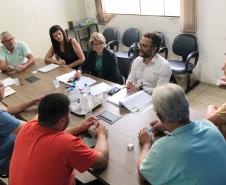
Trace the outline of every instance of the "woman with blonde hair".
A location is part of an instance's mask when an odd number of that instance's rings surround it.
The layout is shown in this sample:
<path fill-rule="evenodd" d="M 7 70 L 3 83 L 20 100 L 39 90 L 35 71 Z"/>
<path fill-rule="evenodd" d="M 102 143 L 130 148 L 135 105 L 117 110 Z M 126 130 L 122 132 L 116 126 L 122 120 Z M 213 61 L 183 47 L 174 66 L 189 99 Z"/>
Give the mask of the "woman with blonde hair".
<path fill-rule="evenodd" d="M 121 84 L 123 83 L 123 81 L 118 68 L 116 55 L 113 52 L 106 48 L 106 42 L 105 38 L 101 33 L 95 32 L 93 33 L 92 33 L 90 38 L 89 43 L 92 49 L 89 53 L 86 59 L 81 68 L 82 68 L 82 72 L 85 73 L 90 74 L 109 81 Z M 77 72 L 74 76 L 74 80 L 80 77 L 80 72 Z"/>

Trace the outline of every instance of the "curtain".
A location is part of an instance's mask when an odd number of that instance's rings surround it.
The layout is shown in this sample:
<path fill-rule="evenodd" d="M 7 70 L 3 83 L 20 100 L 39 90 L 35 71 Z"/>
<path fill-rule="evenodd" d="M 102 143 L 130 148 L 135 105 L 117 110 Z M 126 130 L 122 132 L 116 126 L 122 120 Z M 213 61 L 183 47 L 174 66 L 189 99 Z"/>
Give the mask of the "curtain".
<path fill-rule="evenodd" d="M 102 3 L 102 0 L 95 0 L 97 15 L 98 24 L 103 25 L 107 24 L 114 16 L 115 15 L 109 14 L 105 14 L 104 11 Z"/>
<path fill-rule="evenodd" d="M 196 0 L 181 0 L 180 3 L 180 24 L 181 30 L 182 32 L 191 33 L 196 33 L 197 25 L 196 16 Z"/>

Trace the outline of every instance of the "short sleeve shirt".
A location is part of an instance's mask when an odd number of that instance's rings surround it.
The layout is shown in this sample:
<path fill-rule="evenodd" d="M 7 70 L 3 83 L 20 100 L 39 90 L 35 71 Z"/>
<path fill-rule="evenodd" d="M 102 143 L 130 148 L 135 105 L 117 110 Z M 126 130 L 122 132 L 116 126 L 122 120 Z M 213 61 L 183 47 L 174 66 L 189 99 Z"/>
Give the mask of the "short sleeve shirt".
<path fill-rule="evenodd" d="M 216 112 L 216 113 L 221 120 L 225 122 L 226 125 L 226 103 L 224 103 Z"/>
<path fill-rule="evenodd" d="M 12 53 L 6 49 L 6 48 L 3 44 L 0 48 L 0 58 L 1 60 L 5 60 L 8 64 L 14 67 L 18 65 L 18 64 L 22 64 L 26 62 L 27 60 L 26 56 L 32 53 L 30 49 L 26 43 L 24 42 L 17 41 L 14 49 L 13 53 Z"/>
<path fill-rule="evenodd" d="M 17 119 L 13 116 L 9 114 L 9 113 L 2 110 L 0 110 L 0 166 L 6 165 L 11 157 L 11 155 L 13 148 L 15 139 L 15 135 L 12 134 L 13 131 L 19 126 L 20 122 L 21 121 Z"/>
<path fill-rule="evenodd" d="M 96 151 L 90 148 L 79 138 L 67 133 L 53 129 L 44 127 L 38 125 L 37 121 L 31 121 L 22 128 L 17 136 L 14 148 L 14 152 L 11 160 L 10 169 L 10 184 L 24 185 L 28 184 L 39 185 L 72 185 L 74 181 L 73 169 L 77 169 L 78 171 L 83 172 L 89 168 L 95 163 L 97 156 Z M 18 170 L 18 166 L 23 166 L 23 167 Z"/>
<path fill-rule="evenodd" d="M 147 156 L 142 163 L 141 168 L 141 174 L 153 185 L 205 185 L 209 184 L 226 185 L 226 180 L 225 176 L 226 172 L 226 143 L 223 137 L 217 128 L 210 122 L 206 120 L 199 120 L 178 128 L 173 131 L 171 135 L 161 138 L 153 144 Z"/>

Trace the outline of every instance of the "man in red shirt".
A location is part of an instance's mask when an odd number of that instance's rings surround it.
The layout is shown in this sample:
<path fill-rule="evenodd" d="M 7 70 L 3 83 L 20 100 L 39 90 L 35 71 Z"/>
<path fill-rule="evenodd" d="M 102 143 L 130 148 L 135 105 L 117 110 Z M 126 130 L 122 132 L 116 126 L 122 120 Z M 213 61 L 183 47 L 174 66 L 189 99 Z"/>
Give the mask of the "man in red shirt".
<path fill-rule="evenodd" d="M 96 145 L 94 149 L 89 148 L 80 138 L 73 136 L 85 131 L 96 121 L 96 117 L 91 117 L 83 122 L 81 125 L 66 129 L 70 121 L 69 114 L 69 105 L 70 103 L 68 97 L 62 94 L 56 93 L 45 96 L 40 102 L 38 108 L 38 121 L 34 120 L 24 126 L 16 138 L 13 155 L 11 159 L 9 185 L 74 185 L 74 180 L 73 169 L 77 169 L 78 171 L 83 172 L 90 168 L 100 169 L 106 167 L 109 159 L 109 153 L 107 141 L 107 128 L 100 122 L 95 130 L 97 137 Z"/>

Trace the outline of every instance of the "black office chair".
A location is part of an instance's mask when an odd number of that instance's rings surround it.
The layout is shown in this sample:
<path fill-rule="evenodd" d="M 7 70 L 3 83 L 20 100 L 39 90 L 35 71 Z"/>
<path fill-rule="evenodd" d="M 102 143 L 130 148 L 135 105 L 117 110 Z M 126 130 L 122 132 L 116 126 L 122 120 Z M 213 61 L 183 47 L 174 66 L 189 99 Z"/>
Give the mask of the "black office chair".
<path fill-rule="evenodd" d="M 176 60 L 168 60 L 170 64 L 173 74 L 173 76 L 177 74 L 187 74 L 187 84 L 185 92 L 187 93 L 197 85 L 199 84 L 199 81 L 197 79 L 192 85 L 191 83 L 191 79 L 190 77 L 193 71 L 193 70 L 197 64 L 197 63 L 199 56 L 198 46 L 196 37 L 194 35 L 186 34 L 181 34 L 177 36 L 176 37 L 173 42 L 172 46 L 172 50 L 175 54 L 180 56 L 182 57 L 182 61 Z"/>
<path fill-rule="evenodd" d="M 160 47 L 158 53 L 162 54 L 163 52 L 164 54 L 165 59 L 167 59 L 168 55 L 168 49 L 165 44 L 165 38 L 163 33 L 161 32 L 157 32 L 161 38 L 161 42 Z"/>
<path fill-rule="evenodd" d="M 123 51 L 119 51 L 115 53 L 117 57 L 128 59 L 128 58 L 132 57 L 133 51 L 132 53 L 132 48 L 134 43 L 138 43 L 139 41 L 140 33 L 138 29 L 134 28 L 129 28 L 125 30 L 122 37 L 122 45 L 123 45 L 129 48 L 127 52 Z"/>
<path fill-rule="evenodd" d="M 117 29 L 113 27 L 110 27 L 106 28 L 103 32 L 103 36 L 105 37 L 107 46 L 105 47 L 109 48 L 114 51 L 118 51 L 118 47 L 119 45 L 118 40 L 118 36 L 117 38 L 118 33 Z"/>
<path fill-rule="evenodd" d="M 118 65 L 121 75 L 123 75 L 125 81 L 127 79 L 130 69 L 132 60 L 136 57 L 139 53 L 137 49 L 138 47 L 137 43 L 139 42 L 140 34 L 139 30 L 135 28 L 129 28 L 125 30 L 122 37 L 122 44 L 127 47 L 128 47 L 128 51 L 121 51 L 115 52 L 118 61 Z"/>

